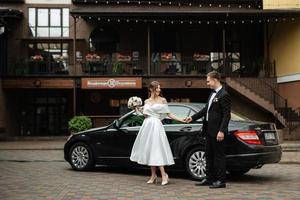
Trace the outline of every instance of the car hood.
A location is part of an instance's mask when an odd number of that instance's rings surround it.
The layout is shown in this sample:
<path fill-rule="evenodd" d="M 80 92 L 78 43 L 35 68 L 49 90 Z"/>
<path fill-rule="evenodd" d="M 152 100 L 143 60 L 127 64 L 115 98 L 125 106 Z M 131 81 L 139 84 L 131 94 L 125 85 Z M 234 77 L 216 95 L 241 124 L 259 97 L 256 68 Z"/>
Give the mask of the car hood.
<path fill-rule="evenodd" d="M 72 133 L 72 135 L 76 135 L 90 133 L 98 131 L 106 130 L 109 126 L 102 126 L 104 127 L 100 127 L 89 129 L 87 130 L 74 133 Z"/>

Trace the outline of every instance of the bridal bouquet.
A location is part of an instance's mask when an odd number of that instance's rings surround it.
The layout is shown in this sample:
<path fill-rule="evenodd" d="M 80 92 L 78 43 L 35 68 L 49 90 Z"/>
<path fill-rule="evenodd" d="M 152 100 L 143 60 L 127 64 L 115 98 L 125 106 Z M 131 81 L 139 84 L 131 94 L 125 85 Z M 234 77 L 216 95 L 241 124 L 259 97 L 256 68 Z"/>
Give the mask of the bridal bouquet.
<path fill-rule="evenodd" d="M 140 97 L 134 96 L 132 97 L 130 97 L 128 101 L 128 108 L 131 109 L 136 109 L 134 108 L 138 107 L 142 106 L 142 99 Z"/>

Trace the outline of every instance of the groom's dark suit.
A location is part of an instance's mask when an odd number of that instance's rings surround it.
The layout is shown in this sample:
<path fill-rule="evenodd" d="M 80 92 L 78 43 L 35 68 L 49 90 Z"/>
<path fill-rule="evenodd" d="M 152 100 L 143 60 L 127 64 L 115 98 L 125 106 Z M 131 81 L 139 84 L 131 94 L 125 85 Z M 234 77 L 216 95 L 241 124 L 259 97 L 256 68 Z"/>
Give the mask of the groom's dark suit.
<path fill-rule="evenodd" d="M 223 86 L 216 94 L 211 103 L 210 108 L 209 105 L 210 98 L 211 98 L 215 91 L 210 94 L 208 101 L 205 107 L 200 111 L 192 116 L 193 121 L 198 119 L 204 116 L 202 132 L 206 137 L 206 167 L 207 179 L 210 181 L 220 181 L 225 183 L 226 173 L 225 148 L 224 140 L 219 142 L 216 138 L 219 131 L 223 132 L 226 139 L 228 132 L 228 125 L 230 120 L 231 114 L 231 103 L 230 96 L 226 91 Z M 208 108 L 208 113 L 206 112 Z"/>

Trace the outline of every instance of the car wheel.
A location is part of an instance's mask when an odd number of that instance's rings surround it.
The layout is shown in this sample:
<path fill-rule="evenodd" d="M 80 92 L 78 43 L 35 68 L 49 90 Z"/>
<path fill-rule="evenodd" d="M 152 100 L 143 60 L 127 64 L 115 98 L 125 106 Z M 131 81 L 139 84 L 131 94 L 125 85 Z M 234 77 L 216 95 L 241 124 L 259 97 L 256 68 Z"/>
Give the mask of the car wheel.
<path fill-rule="evenodd" d="M 193 149 L 187 153 L 185 160 L 185 167 L 187 172 L 190 176 L 192 178 L 197 180 L 201 180 L 205 178 L 206 176 L 206 161 L 204 148 L 198 147 Z"/>
<path fill-rule="evenodd" d="M 232 176 L 239 176 L 244 174 L 248 172 L 249 171 L 251 170 L 249 169 L 241 169 L 235 170 L 229 169 L 231 170 L 227 169 L 228 173 Z"/>
<path fill-rule="evenodd" d="M 94 157 L 91 150 L 89 146 L 84 143 L 80 142 L 78 142 L 73 145 L 70 151 L 70 155 L 69 153 L 70 159 L 70 163 L 73 169 L 81 171 L 88 170 L 94 167 Z"/>

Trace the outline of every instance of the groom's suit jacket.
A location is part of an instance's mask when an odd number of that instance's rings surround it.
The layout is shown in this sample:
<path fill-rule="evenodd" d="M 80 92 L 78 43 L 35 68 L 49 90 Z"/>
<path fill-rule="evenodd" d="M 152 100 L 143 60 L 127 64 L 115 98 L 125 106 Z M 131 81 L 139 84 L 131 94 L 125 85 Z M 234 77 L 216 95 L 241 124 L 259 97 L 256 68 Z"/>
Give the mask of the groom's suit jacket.
<path fill-rule="evenodd" d="M 193 121 L 198 119 L 202 117 L 204 117 L 202 130 L 202 133 L 208 136 L 216 137 L 218 132 L 221 131 L 226 135 L 228 132 L 228 126 L 231 116 L 231 101 L 230 96 L 227 92 L 223 86 L 217 93 L 212 101 L 210 108 L 209 106 L 208 115 L 208 121 L 206 118 L 207 111 L 209 103 L 209 101 L 213 93 L 213 92 L 209 95 L 208 101 L 205 107 L 197 113 L 192 116 Z"/>

